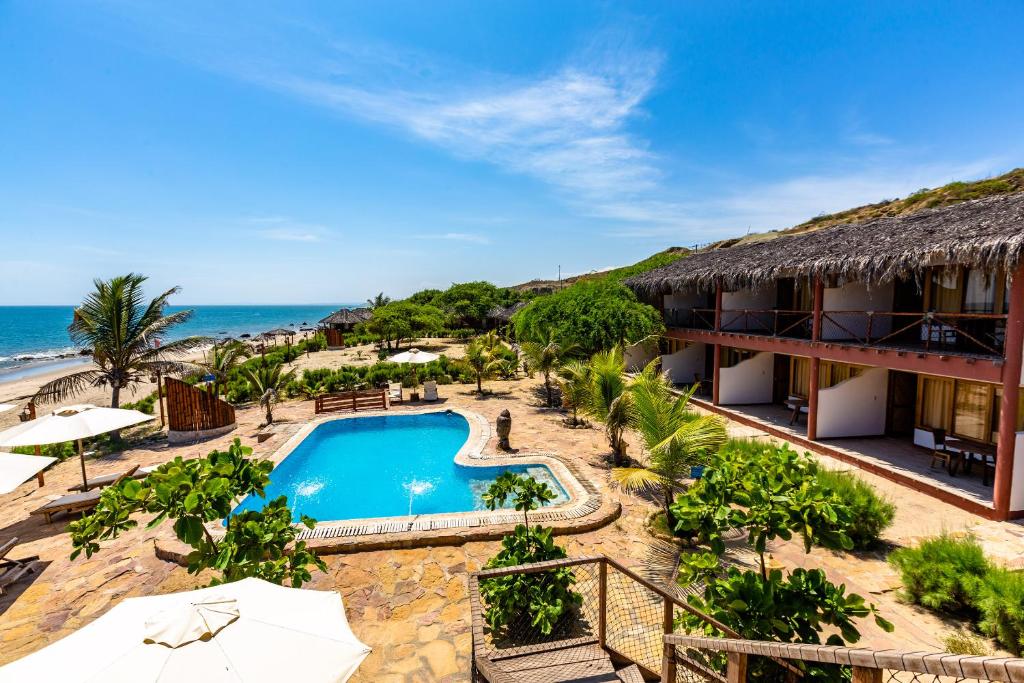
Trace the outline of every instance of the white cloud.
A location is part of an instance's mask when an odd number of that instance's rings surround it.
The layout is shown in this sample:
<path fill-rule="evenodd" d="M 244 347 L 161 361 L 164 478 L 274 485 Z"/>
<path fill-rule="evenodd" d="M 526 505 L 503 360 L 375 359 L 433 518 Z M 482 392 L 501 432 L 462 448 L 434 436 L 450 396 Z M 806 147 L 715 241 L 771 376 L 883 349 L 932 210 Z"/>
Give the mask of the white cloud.
<path fill-rule="evenodd" d="M 308 242 L 317 242 L 321 240 L 320 236 L 310 232 L 292 229 L 282 228 L 259 231 L 259 235 L 265 239 L 281 241 Z"/>
<path fill-rule="evenodd" d="M 473 233 L 453 232 L 447 232 L 445 233 L 427 234 L 415 235 L 415 239 L 428 240 L 435 240 L 454 241 L 479 244 L 490 244 L 490 239 L 485 236 Z"/>
<path fill-rule="evenodd" d="M 260 238 L 269 240 L 295 242 L 319 242 L 329 232 L 324 226 L 297 222 L 287 217 L 277 216 L 250 217 L 244 222 L 259 227 L 256 233 Z"/>

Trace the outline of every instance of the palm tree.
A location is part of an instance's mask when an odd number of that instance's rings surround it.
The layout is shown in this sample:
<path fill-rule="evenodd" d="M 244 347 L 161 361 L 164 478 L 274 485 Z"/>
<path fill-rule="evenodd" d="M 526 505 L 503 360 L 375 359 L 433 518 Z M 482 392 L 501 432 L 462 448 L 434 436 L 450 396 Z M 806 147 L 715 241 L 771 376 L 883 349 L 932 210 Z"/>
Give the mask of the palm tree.
<path fill-rule="evenodd" d="M 629 390 L 632 398 L 631 413 L 631 425 L 644 443 L 648 463 L 643 467 L 617 468 L 612 471 L 612 481 L 628 492 L 651 490 L 660 494 L 669 528 L 675 528 L 671 508 L 674 492 L 693 465 L 707 464 L 710 457 L 725 443 L 727 436 L 723 419 L 713 415 L 697 415 L 689 409 L 688 403 L 697 386 L 680 396 L 671 393 L 669 380 L 657 371 L 657 361 L 653 361 L 633 382 Z"/>
<path fill-rule="evenodd" d="M 228 375 L 246 359 L 251 357 L 252 353 L 248 345 L 236 340 L 232 340 L 222 344 L 214 344 L 204 357 L 203 361 L 199 362 L 199 366 L 206 372 L 214 377 L 214 394 L 219 396 L 221 387 L 228 381 Z"/>
<path fill-rule="evenodd" d="M 391 298 L 384 295 L 385 293 L 381 292 L 374 297 L 365 301 L 370 309 L 376 309 L 385 306 L 391 302 Z"/>
<path fill-rule="evenodd" d="M 623 465 L 623 434 L 629 425 L 631 410 L 631 399 L 624 371 L 622 347 L 616 346 L 609 350 L 599 352 L 590 359 L 591 385 L 589 400 L 585 406 L 585 412 L 605 425 L 605 430 L 613 455 L 615 467 Z"/>
<path fill-rule="evenodd" d="M 269 425 L 273 423 L 272 404 L 279 400 L 279 393 L 285 386 L 289 382 L 295 378 L 295 370 L 282 373 L 282 365 L 263 365 L 256 367 L 248 367 L 243 369 L 243 374 L 256 393 L 260 395 L 259 402 L 260 406 L 266 409 L 266 424 Z"/>
<path fill-rule="evenodd" d="M 548 406 L 550 408 L 554 406 L 553 394 L 551 380 L 551 374 L 557 370 L 563 359 L 575 349 L 574 345 L 561 345 L 552 333 L 545 344 L 530 341 L 522 343 L 522 349 L 528 360 L 532 371 L 538 371 L 543 374 Z"/>
<path fill-rule="evenodd" d="M 33 398 L 36 402 L 62 401 L 79 393 L 90 386 L 109 386 L 111 390 L 111 407 L 119 407 L 121 391 L 159 372 L 168 375 L 182 374 L 195 369 L 195 364 L 179 360 L 180 356 L 209 343 L 209 338 L 195 336 L 164 343 L 160 339 L 173 328 L 189 319 L 193 311 L 180 311 L 164 316 L 169 297 L 180 290 L 175 286 L 146 303 L 142 287 L 147 278 L 141 274 L 130 273 L 107 280 L 94 280 L 95 291 L 89 294 L 75 311 L 68 330 L 73 343 L 92 352 L 93 367 L 56 379 L 42 386 Z"/>
<path fill-rule="evenodd" d="M 477 382 L 477 392 L 482 394 L 482 380 L 484 376 L 488 376 L 494 369 L 494 362 L 490 352 L 485 348 L 485 343 L 478 338 L 471 341 L 466 350 L 465 357 L 465 361 L 475 373 Z"/>
<path fill-rule="evenodd" d="M 590 401 L 592 386 L 592 377 L 590 365 L 582 360 L 574 359 L 562 364 L 557 371 L 562 395 L 563 406 L 572 409 L 571 425 L 579 425 L 578 412 L 581 407 L 585 408 Z"/>

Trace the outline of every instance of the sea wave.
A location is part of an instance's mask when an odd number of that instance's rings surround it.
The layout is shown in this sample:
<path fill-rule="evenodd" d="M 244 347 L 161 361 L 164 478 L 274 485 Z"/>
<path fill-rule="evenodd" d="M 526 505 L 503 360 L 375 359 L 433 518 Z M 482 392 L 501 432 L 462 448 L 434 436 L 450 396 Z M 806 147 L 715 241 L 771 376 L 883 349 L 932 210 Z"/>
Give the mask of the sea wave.
<path fill-rule="evenodd" d="M 26 363 L 42 362 L 76 357 L 83 355 L 82 350 L 76 347 L 64 347 L 64 348 L 33 352 L 20 353 L 7 356 L 0 356 L 0 364 L 9 367 L 19 364 Z"/>

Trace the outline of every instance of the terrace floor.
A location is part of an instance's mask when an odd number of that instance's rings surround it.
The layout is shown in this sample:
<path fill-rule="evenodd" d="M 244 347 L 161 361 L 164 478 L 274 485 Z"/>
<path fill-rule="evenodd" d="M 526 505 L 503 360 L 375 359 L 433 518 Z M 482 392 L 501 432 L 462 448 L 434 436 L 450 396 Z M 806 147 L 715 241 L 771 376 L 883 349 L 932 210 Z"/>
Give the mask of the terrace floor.
<path fill-rule="evenodd" d="M 398 682 L 429 681 L 469 681 L 471 644 L 467 573 L 479 569 L 499 547 L 499 542 L 472 542 L 459 546 L 377 551 L 327 556 L 328 573 L 315 572 L 310 588 L 341 592 L 354 633 L 374 649 L 352 681 Z M 28 513 L 78 480 L 78 463 L 70 459 L 48 471 L 43 489 L 31 481 L 0 498 L 0 540 L 19 535 L 23 541 L 11 556 L 40 555 L 41 571 L 0 599 L 0 665 L 39 649 L 94 620 L 124 598 L 186 590 L 206 584 L 210 577 L 188 575 L 182 567 L 155 558 L 153 542 L 172 535 L 168 523 L 148 531 L 143 525 L 105 544 L 91 559 L 69 560 L 70 545 L 63 518 L 49 525 Z M 469 386 L 449 385 L 438 388 L 447 404 L 478 412 L 492 424 L 500 411 L 507 408 L 513 415 L 512 445 L 526 451 L 555 453 L 572 462 L 608 496 L 623 503 L 621 519 L 595 531 L 558 538 L 570 556 L 605 554 L 638 569 L 647 561 L 651 539 L 644 527 L 655 506 L 643 498 L 625 495 L 609 486 L 609 453 L 602 429 L 565 429 L 560 412 L 540 408 L 540 379 L 485 383 L 495 393 L 479 399 Z M 941 640 L 955 625 L 897 600 L 897 578 L 881 552 L 855 554 L 820 551 L 805 554 L 799 541 L 772 545 L 773 557 L 789 566 L 824 567 L 830 578 L 873 601 L 896 626 L 895 634 L 885 634 L 866 621 L 862 626 L 864 646 L 920 650 L 942 650 Z M 994 556 L 1008 563 L 1020 563 L 1024 553 L 1024 526 L 992 522 L 865 471 L 860 476 L 898 504 L 896 519 L 884 538 L 891 545 L 906 545 L 944 530 L 974 532 Z M 259 456 L 267 456 L 313 416 L 312 401 L 290 401 L 275 407 L 275 416 L 282 421 L 281 433 L 261 444 L 255 440 L 262 412 L 256 407 L 238 409 L 239 428 L 230 435 L 202 443 L 171 446 L 159 439 L 110 456 L 88 462 L 91 477 L 125 469 L 126 463 L 156 464 L 177 456 L 197 457 L 237 436 Z M 730 421 L 729 430 L 735 436 L 764 435 L 749 426 Z M 634 440 L 629 453 L 641 452 Z"/>
<path fill-rule="evenodd" d="M 981 465 L 975 464 L 970 474 L 960 471 L 952 477 L 942 465 L 931 468 L 931 452 L 914 444 L 910 439 L 881 436 L 825 439 L 817 440 L 814 445 L 822 447 L 845 462 L 906 483 L 926 492 L 938 493 L 945 500 L 952 498 L 965 501 L 967 505 L 991 508 L 993 504 L 993 487 L 984 485 Z M 796 424 L 789 425 L 792 412 L 784 406 L 773 404 L 723 406 L 719 408 L 751 423 L 752 434 L 767 430 L 781 438 L 793 440 L 799 445 L 806 437 L 806 415 L 802 415 Z"/>

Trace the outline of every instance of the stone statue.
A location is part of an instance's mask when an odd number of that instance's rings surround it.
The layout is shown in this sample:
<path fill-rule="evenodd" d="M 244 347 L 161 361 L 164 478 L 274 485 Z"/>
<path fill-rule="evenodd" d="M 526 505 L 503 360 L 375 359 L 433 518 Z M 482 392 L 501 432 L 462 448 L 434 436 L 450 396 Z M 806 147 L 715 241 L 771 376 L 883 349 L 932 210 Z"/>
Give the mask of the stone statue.
<path fill-rule="evenodd" d="M 496 421 L 496 428 L 499 439 L 498 448 L 504 451 L 512 451 L 509 440 L 512 426 L 512 418 L 508 409 L 502 410 Z"/>

